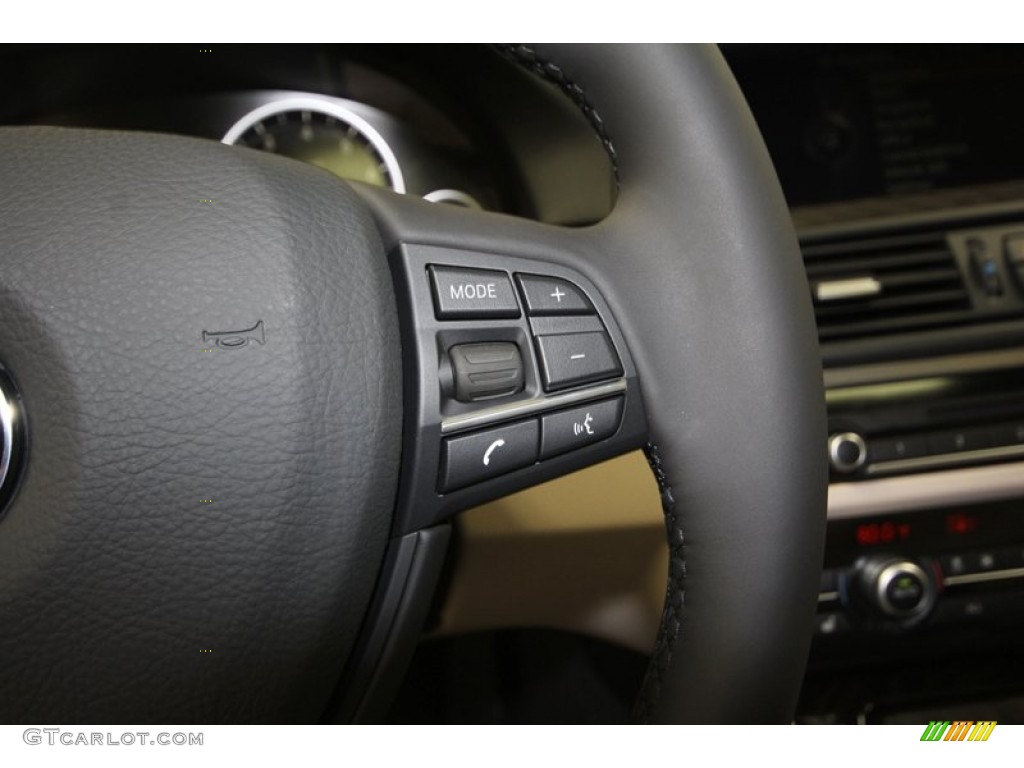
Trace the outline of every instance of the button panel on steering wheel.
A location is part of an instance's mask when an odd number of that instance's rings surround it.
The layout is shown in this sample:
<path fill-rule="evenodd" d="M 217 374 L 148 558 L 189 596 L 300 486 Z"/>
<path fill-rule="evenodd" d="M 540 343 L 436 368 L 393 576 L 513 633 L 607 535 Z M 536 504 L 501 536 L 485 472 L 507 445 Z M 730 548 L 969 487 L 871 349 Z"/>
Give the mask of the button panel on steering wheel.
<path fill-rule="evenodd" d="M 642 446 L 647 427 L 631 358 L 606 302 L 584 275 L 554 263 L 424 245 L 403 245 L 391 255 L 402 315 L 406 386 L 406 450 L 409 456 L 396 525 L 400 533 L 435 523 L 460 510 Z"/>

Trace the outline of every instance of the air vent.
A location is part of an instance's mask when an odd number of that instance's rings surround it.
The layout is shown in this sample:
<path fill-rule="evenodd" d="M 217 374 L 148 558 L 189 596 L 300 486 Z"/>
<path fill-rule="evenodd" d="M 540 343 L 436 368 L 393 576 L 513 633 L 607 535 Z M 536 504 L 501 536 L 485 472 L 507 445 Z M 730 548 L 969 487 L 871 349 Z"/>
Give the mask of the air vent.
<path fill-rule="evenodd" d="M 867 240 L 841 241 L 804 246 L 804 259 L 812 292 L 820 339 L 823 343 L 935 328 L 967 322 L 973 318 L 971 299 L 956 259 L 943 232 L 932 232 Z"/>

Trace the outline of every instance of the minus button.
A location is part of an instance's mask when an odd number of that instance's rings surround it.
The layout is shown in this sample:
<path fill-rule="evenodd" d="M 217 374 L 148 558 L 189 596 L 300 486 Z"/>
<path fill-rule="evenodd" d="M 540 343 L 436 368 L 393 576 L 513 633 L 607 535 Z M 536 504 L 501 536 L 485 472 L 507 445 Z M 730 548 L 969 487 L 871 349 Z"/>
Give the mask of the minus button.
<path fill-rule="evenodd" d="M 588 333 L 547 335 L 536 337 L 538 355 L 540 359 L 544 387 L 546 391 L 556 390 L 600 380 L 614 378 L 622 375 L 622 367 L 608 334 L 604 332 L 586 332 Z"/>

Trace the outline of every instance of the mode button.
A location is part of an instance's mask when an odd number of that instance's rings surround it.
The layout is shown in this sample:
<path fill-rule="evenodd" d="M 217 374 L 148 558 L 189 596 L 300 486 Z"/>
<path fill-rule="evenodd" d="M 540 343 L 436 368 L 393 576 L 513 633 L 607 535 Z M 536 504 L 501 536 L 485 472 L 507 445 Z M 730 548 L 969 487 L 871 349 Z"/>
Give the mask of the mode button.
<path fill-rule="evenodd" d="M 508 273 L 498 271 L 449 267 L 433 265 L 429 267 L 433 284 L 436 316 L 438 320 L 519 318 L 520 311 Z"/>

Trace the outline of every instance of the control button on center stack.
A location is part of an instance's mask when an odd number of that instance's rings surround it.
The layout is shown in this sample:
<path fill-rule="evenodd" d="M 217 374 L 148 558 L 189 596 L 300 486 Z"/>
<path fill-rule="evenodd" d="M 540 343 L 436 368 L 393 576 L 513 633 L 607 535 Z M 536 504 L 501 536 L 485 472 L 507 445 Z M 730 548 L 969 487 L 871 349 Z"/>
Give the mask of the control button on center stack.
<path fill-rule="evenodd" d="M 861 580 L 865 581 L 869 591 L 868 595 L 880 611 L 887 616 L 902 621 L 910 621 L 921 618 L 929 612 L 935 601 L 935 587 L 922 567 L 913 561 L 887 560 L 877 560 L 869 563 L 861 569 Z"/>
<path fill-rule="evenodd" d="M 867 447 L 865 441 L 857 432 L 845 432 L 832 435 L 828 442 L 829 460 L 834 471 L 846 474 L 854 472 L 864 464 L 867 456 Z"/>
<path fill-rule="evenodd" d="M 987 429 L 977 428 L 953 430 L 931 433 L 928 437 L 930 452 L 937 455 L 970 451 L 990 447 L 990 434 Z"/>
<path fill-rule="evenodd" d="M 622 397 L 590 404 L 552 414 L 541 416 L 541 458 L 546 459 L 610 437 L 618 430 L 622 412 Z"/>
<path fill-rule="evenodd" d="M 912 611 L 918 607 L 924 597 L 925 589 L 925 584 L 916 573 L 908 572 L 902 572 L 891 579 L 885 588 L 885 596 L 890 605 L 898 611 Z"/>
<path fill-rule="evenodd" d="M 1006 264 L 1011 273 L 1014 275 L 1020 290 L 1024 292 L 1024 233 L 1017 233 L 1007 236 L 1004 240 L 1004 247 Z"/>
<path fill-rule="evenodd" d="M 988 252 L 987 246 L 984 240 L 972 237 L 967 243 L 972 272 L 975 280 L 987 296 L 993 298 L 1001 296 L 1003 292 L 1002 278 L 996 258 Z"/>
<path fill-rule="evenodd" d="M 930 448 L 927 438 L 921 435 L 907 435 L 887 438 L 875 438 L 869 443 L 868 462 L 873 463 L 921 457 L 930 454 Z"/>
<path fill-rule="evenodd" d="M 622 368 L 608 334 L 602 331 L 574 334 L 561 334 L 536 337 L 545 390 L 557 390 L 588 382 L 622 376 Z"/>
<path fill-rule="evenodd" d="M 440 491 L 444 493 L 477 483 L 535 463 L 538 455 L 539 424 L 536 419 L 513 423 L 465 435 L 448 438 L 443 442 Z"/>
<path fill-rule="evenodd" d="M 509 276 L 501 271 L 451 267 L 433 265 L 429 267 L 434 291 L 435 315 L 438 320 L 519 318 L 520 311 Z"/>
<path fill-rule="evenodd" d="M 943 573 L 946 577 L 951 576 L 957 576 L 977 570 L 976 565 L 976 558 L 968 554 L 953 554 L 944 556 L 940 559 Z"/>
<path fill-rule="evenodd" d="M 1020 445 L 1024 445 L 1024 420 L 995 425 L 989 428 L 992 444 L 998 447 L 1003 446 Z"/>

